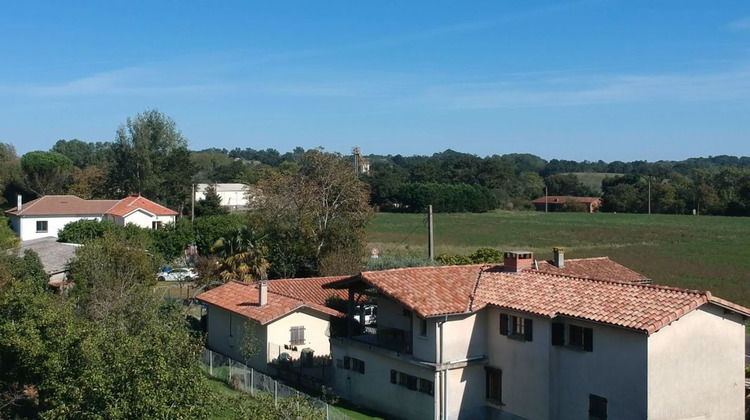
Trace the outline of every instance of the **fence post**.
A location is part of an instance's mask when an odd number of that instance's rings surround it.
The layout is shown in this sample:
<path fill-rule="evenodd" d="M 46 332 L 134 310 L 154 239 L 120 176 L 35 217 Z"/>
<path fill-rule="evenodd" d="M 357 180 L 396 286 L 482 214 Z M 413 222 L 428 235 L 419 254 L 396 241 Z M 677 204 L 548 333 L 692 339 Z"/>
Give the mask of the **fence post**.
<path fill-rule="evenodd" d="M 278 405 L 278 382 L 274 380 L 274 398 L 275 406 L 277 409 Z"/>
<path fill-rule="evenodd" d="M 250 375 L 250 394 L 253 395 L 254 395 L 254 370 L 255 369 L 251 368 Z"/>
<path fill-rule="evenodd" d="M 232 380 L 232 359 L 228 359 L 229 365 L 227 383 L 229 383 L 231 386 Z"/>
<path fill-rule="evenodd" d="M 329 406 L 326 402 L 325 405 L 325 410 L 326 420 L 330 420 L 329 413 Z"/>
<path fill-rule="evenodd" d="M 209 355 L 209 359 L 210 363 L 209 364 L 209 368 L 210 376 L 214 377 L 213 376 L 213 352 L 210 350 L 208 350 Z"/>

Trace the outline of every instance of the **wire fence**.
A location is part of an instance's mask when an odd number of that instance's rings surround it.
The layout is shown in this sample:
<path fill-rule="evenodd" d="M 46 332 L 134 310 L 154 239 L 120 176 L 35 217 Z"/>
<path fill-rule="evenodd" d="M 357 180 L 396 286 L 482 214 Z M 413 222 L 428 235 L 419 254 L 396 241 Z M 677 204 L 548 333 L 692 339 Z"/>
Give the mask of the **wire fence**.
<path fill-rule="evenodd" d="M 305 399 L 310 406 L 321 410 L 321 418 L 328 420 L 350 420 L 352 419 L 321 399 L 306 394 L 296 389 L 282 383 L 263 373 L 225 356 L 204 348 L 201 357 L 202 363 L 206 366 L 208 374 L 213 377 L 221 380 L 238 390 L 253 396 L 260 392 L 273 396 L 274 401 L 277 405 L 279 400 L 294 397 Z"/>

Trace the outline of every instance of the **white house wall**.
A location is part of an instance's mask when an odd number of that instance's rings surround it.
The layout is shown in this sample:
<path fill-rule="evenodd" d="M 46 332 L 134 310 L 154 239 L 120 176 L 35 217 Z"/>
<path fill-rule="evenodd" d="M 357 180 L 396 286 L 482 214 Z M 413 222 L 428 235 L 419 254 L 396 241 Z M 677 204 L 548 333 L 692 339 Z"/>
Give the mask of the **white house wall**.
<path fill-rule="evenodd" d="M 287 315 L 267 325 L 267 341 L 270 346 L 270 354 L 268 355 L 270 359 L 277 358 L 279 354 L 273 354 L 276 350 L 277 346 L 281 347 L 280 352 L 286 352 L 290 354 L 293 359 L 299 359 L 301 354 L 301 350 L 305 348 L 311 348 L 314 352 L 314 356 L 324 356 L 330 354 L 329 331 L 328 333 L 329 326 L 328 315 L 320 313 L 308 308 L 302 308 L 297 311 Z M 305 330 L 304 334 L 305 344 L 295 344 L 292 346 L 297 348 L 297 351 L 282 348 L 286 344 L 291 346 L 291 328 L 297 326 L 304 326 Z"/>
<path fill-rule="evenodd" d="M 723 309 L 710 305 L 704 305 L 655 333 L 648 339 L 648 394 L 659 398 L 650 398 L 648 404 L 648 418 L 655 420 L 678 419 L 739 419 L 744 418 L 745 377 L 744 372 L 745 326 L 741 317 L 735 314 L 725 314 Z"/>
<path fill-rule="evenodd" d="M 393 328 L 405 331 L 410 331 L 411 327 L 412 319 L 410 314 L 404 314 L 404 306 L 401 304 L 384 297 L 379 297 L 377 300 L 378 314 L 378 328 Z"/>
<path fill-rule="evenodd" d="M 66 224 L 84 219 L 93 220 L 99 220 L 100 216 L 86 215 L 67 215 L 65 216 L 37 216 L 11 217 L 14 229 L 22 241 L 30 240 L 53 236 L 57 238 L 59 232 Z M 36 221 L 48 221 L 48 227 L 46 232 L 36 232 Z"/>
<path fill-rule="evenodd" d="M 250 321 L 248 318 L 226 310 L 217 306 L 209 304 L 207 314 L 208 319 L 207 324 L 208 331 L 207 346 L 212 350 L 238 361 L 243 362 L 257 370 L 268 373 L 267 364 L 268 357 L 267 352 L 266 326 L 255 325 L 254 332 L 259 343 L 259 351 L 251 360 L 245 360 L 241 353 L 241 346 L 245 339 L 245 323 Z"/>
<path fill-rule="evenodd" d="M 503 411 L 527 419 L 549 419 L 550 367 L 549 363 L 551 340 L 549 319 L 516 312 L 492 308 L 481 312 L 486 313 L 486 332 L 488 353 L 488 366 L 502 371 L 502 387 Z M 500 313 L 532 319 L 533 325 L 532 341 L 524 341 L 500 334 Z M 482 398 L 486 395 L 484 386 L 475 387 L 474 392 L 482 392 Z"/>
<path fill-rule="evenodd" d="M 394 418 L 421 420 L 433 420 L 435 410 L 435 397 L 416 390 L 411 390 L 397 383 L 390 382 L 391 369 L 434 382 L 437 396 L 437 383 L 435 379 L 435 371 L 429 367 L 421 367 L 417 364 L 398 357 L 386 350 L 371 348 L 365 344 L 356 343 L 346 344 L 348 340 L 340 340 L 333 337 L 331 344 L 334 367 L 333 387 L 337 394 L 355 404 L 373 408 Z M 365 361 L 365 373 L 344 369 L 340 366 L 345 356 Z"/>
<path fill-rule="evenodd" d="M 593 329 L 593 352 L 588 352 L 565 346 L 549 346 L 550 392 L 550 418 L 563 420 L 568 419 L 573 420 L 588 418 L 589 395 L 592 394 L 606 398 L 608 418 L 615 419 L 647 419 L 647 334 L 639 332 L 576 320 L 567 320 L 555 317 L 554 322 L 566 321 L 566 335 L 569 323 Z M 504 386 L 512 387 L 514 383 L 507 383 L 503 377 Z M 654 394 L 655 399 L 662 397 Z M 535 321 L 534 330 L 538 329 Z"/>
<path fill-rule="evenodd" d="M 161 222 L 164 226 L 175 221 L 175 216 L 153 216 L 141 210 L 137 210 L 124 218 L 116 217 L 116 223 L 122 226 L 129 224 L 133 224 L 143 228 L 152 229 L 152 222 Z"/>

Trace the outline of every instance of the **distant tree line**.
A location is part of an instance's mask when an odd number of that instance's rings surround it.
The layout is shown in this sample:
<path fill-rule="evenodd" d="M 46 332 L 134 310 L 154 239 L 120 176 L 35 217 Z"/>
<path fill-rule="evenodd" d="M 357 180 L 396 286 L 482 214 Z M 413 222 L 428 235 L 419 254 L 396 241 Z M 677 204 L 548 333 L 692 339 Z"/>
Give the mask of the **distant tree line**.
<path fill-rule="evenodd" d="M 371 165 L 368 173 L 358 175 L 370 187 L 370 203 L 381 211 L 422 212 L 431 203 L 435 212 L 481 212 L 497 209 L 531 209 L 530 201 L 545 194 L 567 196 L 603 196 L 603 211 L 632 212 L 648 212 L 648 185 L 651 180 L 651 211 L 655 213 L 734 215 L 750 215 L 747 183 L 750 157 L 720 156 L 672 161 L 649 162 L 546 160 L 534 155 L 518 153 L 480 157 L 475 155 L 447 150 L 430 156 L 374 155 L 366 156 Z M 0 182 L 6 207 L 14 205 L 17 193 L 23 193 L 27 200 L 41 195 L 68 193 L 85 198 L 120 198 L 135 191 L 185 214 L 190 214 L 191 185 L 198 183 L 220 183 L 233 182 L 255 184 L 275 173 L 281 174 L 299 166 L 308 151 L 300 147 L 285 153 L 272 149 L 258 150 L 251 148 L 189 150 L 187 142 L 172 119 L 156 110 L 147 110 L 133 118 L 128 118 L 116 131 L 112 142 L 85 142 L 77 139 L 57 141 L 49 151 L 34 151 L 18 157 L 10 144 L 0 143 Z M 219 213 L 216 203 L 210 202 L 197 203 L 196 211 L 199 216 Z M 601 183 L 583 182 L 586 174 L 611 174 Z M 342 165 L 343 170 L 354 170 L 353 160 L 351 165 Z"/>

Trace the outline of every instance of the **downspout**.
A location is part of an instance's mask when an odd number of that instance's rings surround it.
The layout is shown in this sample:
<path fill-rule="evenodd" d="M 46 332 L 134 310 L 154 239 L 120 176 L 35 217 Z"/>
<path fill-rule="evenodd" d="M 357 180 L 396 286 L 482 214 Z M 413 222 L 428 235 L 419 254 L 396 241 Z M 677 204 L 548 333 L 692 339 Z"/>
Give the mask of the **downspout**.
<path fill-rule="evenodd" d="M 448 321 L 448 317 L 446 314 L 443 321 L 439 323 L 440 331 L 440 341 L 439 345 L 440 349 L 440 357 L 439 362 L 441 367 L 441 371 L 442 379 L 441 384 L 443 388 L 441 391 L 442 408 L 441 413 L 441 420 L 447 420 L 447 388 L 448 390 L 447 381 L 447 370 L 443 369 L 444 357 L 444 324 Z"/>

